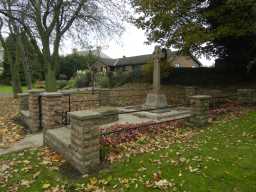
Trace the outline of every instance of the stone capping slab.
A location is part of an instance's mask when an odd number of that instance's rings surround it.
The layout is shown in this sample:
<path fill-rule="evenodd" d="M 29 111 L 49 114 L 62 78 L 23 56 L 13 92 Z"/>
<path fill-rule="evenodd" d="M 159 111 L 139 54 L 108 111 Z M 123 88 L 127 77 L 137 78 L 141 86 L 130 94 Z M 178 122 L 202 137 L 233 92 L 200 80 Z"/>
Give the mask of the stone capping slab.
<path fill-rule="evenodd" d="M 100 118 L 106 116 L 104 115 L 109 115 L 113 114 L 114 115 L 118 113 L 119 112 L 116 108 L 102 107 L 100 108 L 99 108 L 95 110 L 88 110 L 72 112 L 69 112 L 68 115 L 72 118 L 80 120 L 86 120 L 96 118 Z"/>
<path fill-rule="evenodd" d="M 20 115 L 24 115 L 22 116 L 29 118 L 30 116 L 30 115 L 29 111 L 23 110 L 19 112 L 22 114 Z"/>
<path fill-rule="evenodd" d="M 58 97 L 64 95 L 62 93 L 58 92 L 45 92 L 40 94 L 42 95 L 40 96 L 47 97 Z"/>
<path fill-rule="evenodd" d="M 31 94 L 35 95 L 39 95 L 45 91 L 46 90 L 40 89 L 31 89 L 33 90 L 29 90 L 28 93 Z"/>
<path fill-rule="evenodd" d="M 20 93 L 17 95 L 21 97 L 24 96 L 28 96 L 30 94 L 27 92 L 25 93 Z"/>
<path fill-rule="evenodd" d="M 209 99 L 212 97 L 208 95 L 193 95 L 195 96 L 190 96 L 191 99 L 197 99 L 202 100 Z"/>

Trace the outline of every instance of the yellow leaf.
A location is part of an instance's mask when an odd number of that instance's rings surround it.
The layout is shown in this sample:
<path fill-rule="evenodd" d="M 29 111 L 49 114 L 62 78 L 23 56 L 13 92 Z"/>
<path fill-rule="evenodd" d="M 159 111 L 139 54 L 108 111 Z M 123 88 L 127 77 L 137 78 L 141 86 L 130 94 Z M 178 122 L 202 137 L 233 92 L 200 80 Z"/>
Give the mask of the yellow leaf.
<path fill-rule="evenodd" d="M 47 184 L 43 184 L 42 188 L 44 189 L 48 189 L 50 186 L 50 184 L 46 183 Z"/>

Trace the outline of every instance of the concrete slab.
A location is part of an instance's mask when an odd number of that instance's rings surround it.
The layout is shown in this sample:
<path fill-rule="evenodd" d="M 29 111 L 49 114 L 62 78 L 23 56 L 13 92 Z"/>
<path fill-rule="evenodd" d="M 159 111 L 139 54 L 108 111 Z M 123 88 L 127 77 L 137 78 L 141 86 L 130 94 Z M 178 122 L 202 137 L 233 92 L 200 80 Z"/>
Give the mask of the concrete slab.
<path fill-rule="evenodd" d="M 189 115 L 191 114 L 191 110 L 190 109 L 180 108 L 175 108 L 168 111 L 166 110 L 160 111 L 147 111 L 137 112 L 134 114 L 140 117 L 144 117 L 155 120 L 161 120 L 171 118 L 169 119 L 174 119 L 180 117 L 180 116 Z"/>
<path fill-rule="evenodd" d="M 64 128 L 59 128 L 55 129 L 47 130 L 47 134 L 50 134 L 51 135 L 62 142 L 66 145 L 69 146 L 71 143 L 70 136 L 71 138 L 71 129 L 70 129 L 66 127 L 62 127 Z"/>
<path fill-rule="evenodd" d="M 124 113 L 129 113 L 140 118 L 149 119 L 158 122 L 169 120 L 173 120 L 176 118 L 183 118 L 187 116 L 191 116 L 191 109 L 186 107 L 178 107 L 170 108 L 172 107 L 161 108 L 154 110 L 154 108 L 151 110 L 143 110 L 143 106 L 131 106 L 118 109 Z"/>
<path fill-rule="evenodd" d="M 60 154 L 66 159 L 72 159 L 70 151 L 71 137 L 71 129 L 67 127 L 63 127 L 61 128 L 47 130 L 44 136 L 44 144 L 49 147 L 56 151 Z"/>
<path fill-rule="evenodd" d="M 41 133 L 37 134 L 35 134 L 26 136 L 26 137 L 17 143 L 13 145 L 6 149 L 0 149 L 0 155 L 8 154 L 9 153 L 21 151 L 30 148 L 35 148 L 43 146 L 43 134 Z"/>

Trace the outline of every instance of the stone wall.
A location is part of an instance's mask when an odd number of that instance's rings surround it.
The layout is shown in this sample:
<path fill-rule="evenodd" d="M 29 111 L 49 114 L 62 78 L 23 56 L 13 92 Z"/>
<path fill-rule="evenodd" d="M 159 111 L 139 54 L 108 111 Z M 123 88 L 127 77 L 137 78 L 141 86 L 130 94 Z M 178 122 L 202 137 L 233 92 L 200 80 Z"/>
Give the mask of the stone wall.
<path fill-rule="evenodd" d="M 254 89 L 238 89 L 237 92 L 238 100 L 241 104 L 245 104 L 249 105 L 250 104 L 254 104 L 256 101 L 256 90 Z"/>
<path fill-rule="evenodd" d="M 44 129 L 53 129 L 61 126 L 61 120 L 62 122 L 61 115 L 64 109 L 63 108 L 63 94 L 57 92 L 53 93 L 48 93 L 44 92 L 46 93 L 41 94 L 42 99 L 41 103 L 42 103 L 41 109 L 42 107 L 41 114 L 41 118 L 42 126 Z"/>
<path fill-rule="evenodd" d="M 99 126 L 116 121 L 118 119 L 116 110 L 106 108 L 102 108 L 96 111 L 88 111 L 72 112 L 70 113 L 71 123 L 71 143 L 70 150 L 72 158 L 71 159 L 71 164 L 76 168 L 82 173 L 85 174 L 96 170 L 100 163 L 100 137 Z M 113 115 L 105 115 L 108 113 L 116 114 L 116 117 L 113 117 Z"/>
<path fill-rule="evenodd" d="M 41 100 L 41 96 L 42 90 L 32 90 L 30 91 L 29 92 L 29 101 L 28 108 L 29 112 L 27 118 L 28 118 L 27 120 L 29 128 L 32 132 L 38 132 L 42 127 L 41 120 L 40 122 L 41 116 L 40 112 L 41 110 L 40 104 Z"/>
<path fill-rule="evenodd" d="M 147 89 L 120 88 L 118 89 L 97 89 L 93 92 L 90 90 L 86 90 L 78 91 L 78 90 L 58 92 L 49 94 L 45 93 L 41 94 L 42 91 L 31 91 L 29 94 L 29 113 L 24 113 L 24 118 L 30 117 L 28 122 L 30 125 L 31 129 L 34 132 L 38 131 L 41 127 L 51 129 L 56 127 L 60 127 L 64 125 L 67 119 L 67 112 L 86 110 L 90 109 L 94 109 L 103 106 L 128 106 L 141 105 L 145 103 L 146 97 L 152 90 L 147 88 Z M 195 94 L 200 94 L 206 92 L 205 90 L 200 90 L 194 87 L 180 87 L 170 88 L 163 86 L 161 90 L 161 93 L 166 95 L 167 99 L 169 105 L 173 106 L 178 105 L 187 105 L 189 97 Z M 26 99 L 25 95 L 20 95 L 20 103 L 21 109 L 26 109 Z M 213 90 L 206 95 L 214 95 L 221 94 L 220 90 Z M 39 97 L 42 97 L 41 108 L 41 112 L 40 114 Z"/>
<path fill-rule="evenodd" d="M 20 111 L 28 111 L 29 107 L 29 94 L 27 93 L 20 93 L 22 94 L 18 94 L 19 101 L 20 107 Z"/>

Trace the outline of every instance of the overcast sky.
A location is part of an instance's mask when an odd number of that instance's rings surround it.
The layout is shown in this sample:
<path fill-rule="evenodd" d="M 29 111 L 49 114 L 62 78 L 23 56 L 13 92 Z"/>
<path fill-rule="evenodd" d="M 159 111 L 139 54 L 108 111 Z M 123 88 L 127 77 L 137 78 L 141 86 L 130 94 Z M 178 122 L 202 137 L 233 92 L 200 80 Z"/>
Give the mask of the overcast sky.
<path fill-rule="evenodd" d="M 125 56 L 133 56 L 152 53 L 154 49 L 154 45 L 147 45 L 145 44 L 146 38 L 145 32 L 139 29 L 135 26 L 132 24 L 126 24 L 125 27 L 125 31 L 120 38 L 116 39 L 114 39 L 111 41 L 107 43 L 98 43 L 99 45 L 98 46 L 102 45 L 103 49 L 103 52 L 109 56 L 113 58 L 119 58 Z M 76 47 L 76 45 L 70 41 L 66 41 L 63 47 L 61 52 L 64 54 L 68 54 L 72 52 L 72 49 Z M 215 62 L 212 60 L 210 61 L 204 58 L 200 58 L 199 60 L 203 63 L 204 66 L 209 66 L 213 64 Z"/>

